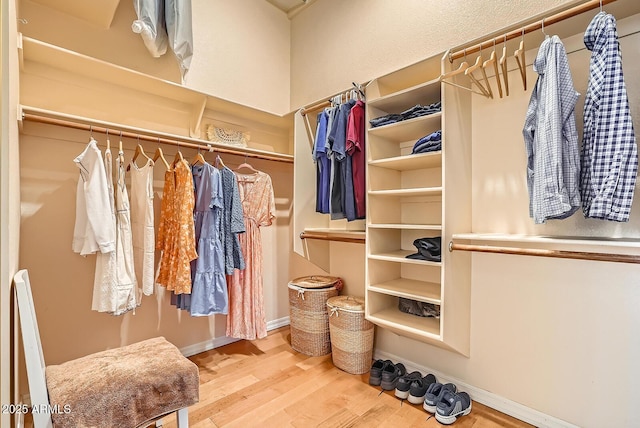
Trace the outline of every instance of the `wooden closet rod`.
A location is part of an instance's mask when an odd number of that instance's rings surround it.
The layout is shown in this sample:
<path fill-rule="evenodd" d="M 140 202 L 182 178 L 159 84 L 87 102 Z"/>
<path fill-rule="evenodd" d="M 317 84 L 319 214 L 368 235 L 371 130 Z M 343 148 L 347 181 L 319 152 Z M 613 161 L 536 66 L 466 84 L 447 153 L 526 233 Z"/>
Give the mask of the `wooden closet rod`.
<path fill-rule="evenodd" d="M 300 239 L 305 239 L 322 240 L 338 242 L 357 243 L 361 244 L 365 242 L 364 236 L 360 237 L 352 237 L 336 235 L 329 233 L 327 233 L 306 231 L 300 233 Z"/>
<path fill-rule="evenodd" d="M 640 264 L 640 256 L 636 255 L 617 254 L 607 253 L 584 252 L 557 250 L 523 248 L 501 247 L 497 246 L 477 245 L 460 244 L 450 241 L 449 246 L 449 251 L 466 251 L 490 253 L 517 255 L 535 256 L 596 261 L 603 261 L 625 263 Z"/>
<path fill-rule="evenodd" d="M 490 48 L 497 44 L 503 43 L 505 40 L 510 40 L 521 37 L 525 34 L 542 29 L 543 21 L 545 26 L 551 25 L 594 9 L 598 8 L 603 5 L 613 2 L 617 0 L 591 0 L 582 4 L 542 19 L 533 23 L 523 26 L 518 29 L 485 41 L 462 50 L 451 53 L 449 57 L 450 62 L 463 57 L 465 54 L 469 55 L 484 49 Z"/>
<path fill-rule="evenodd" d="M 331 105 L 331 99 L 336 96 L 348 92 L 355 88 L 353 87 L 343 91 L 339 92 L 328 98 L 328 100 L 320 101 L 312 105 L 303 107 L 299 110 L 302 116 L 322 109 Z M 364 83 L 359 86 L 366 88 L 371 82 L 371 81 Z"/>
<path fill-rule="evenodd" d="M 242 156 L 265 160 L 289 163 L 293 163 L 293 155 L 264 152 L 256 149 L 229 148 L 212 142 L 139 128 L 61 113 L 27 106 L 21 106 L 21 120 L 25 120 L 40 123 L 48 124 L 104 134 L 108 133 L 114 136 L 119 136 L 146 141 L 171 145 L 186 148 L 190 148 Z"/>

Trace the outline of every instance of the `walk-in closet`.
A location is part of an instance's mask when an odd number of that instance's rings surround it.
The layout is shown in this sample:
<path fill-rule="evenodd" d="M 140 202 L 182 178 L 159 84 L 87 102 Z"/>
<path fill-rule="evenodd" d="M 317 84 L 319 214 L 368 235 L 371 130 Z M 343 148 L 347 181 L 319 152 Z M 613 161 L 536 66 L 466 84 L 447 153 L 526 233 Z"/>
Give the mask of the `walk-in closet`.
<path fill-rule="evenodd" d="M 635 0 L 560 0 L 463 2 L 358 0 L 106 0 L 89 5 L 77 0 L 8 0 L 0 10 L 1 81 L 0 130 L 0 427 L 161 426 L 173 427 L 288 426 L 635 427 L 633 408 L 640 397 L 639 340 L 640 216 L 637 187 L 637 134 L 640 126 L 640 3 Z"/>

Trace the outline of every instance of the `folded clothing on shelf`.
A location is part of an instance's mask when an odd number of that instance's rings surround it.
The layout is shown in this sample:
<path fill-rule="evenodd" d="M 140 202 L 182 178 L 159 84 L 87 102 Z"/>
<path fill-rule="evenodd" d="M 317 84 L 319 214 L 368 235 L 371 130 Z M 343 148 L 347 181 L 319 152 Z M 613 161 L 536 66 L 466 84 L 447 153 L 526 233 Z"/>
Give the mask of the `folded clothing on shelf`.
<path fill-rule="evenodd" d="M 421 260 L 440 262 L 441 260 L 441 237 L 431 237 L 419 238 L 414 240 L 413 244 L 416 248 L 418 252 L 413 254 L 407 255 L 406 258 Z"/>
<path fill-rule="evenodd" d="M 440 151 L 442 148 L 442 131 L 438 130 L 428 135 L 424 136 L 417 140 L 412 149 L 412 154 L 427 153 L 427 152 Z"/>
<path fill-rule="evenodd" d="M 369 122 L 372 128 L 390 124 L 405 120 L 436 113 L 441 111 L 441 102 L 438 101 L 427 106 L 423 106 L 419 104 L 404 111 L 399 114 L 389 114 L 376 118 L 370 120 Z"/>
<path fill-rule="evenodd" d="M 394 123 L 403 120 L 403 119 L 402 115 L 398 114 L 390 114 L 376 118 L 370 120 L 371 127 L 377 127 Z"/>
<path fill-rule="evenodd" d="M 400 113 L 405 121 L 406 120 L 418 117 L 436 113 L 441 111 L 441 102 L 437 102 L 431 104 L 427 106 L 423 106 L 419 104 L 411 108 Z"/>
<path fill-rule="evenodd" d="M 438 305 L 430 303 L 417 301 L 415 300 L 400 297 L 398 307 L 400 311 L 409 314 L 424 317 L 429 317 L 440 318 L 440 308 Z"/>

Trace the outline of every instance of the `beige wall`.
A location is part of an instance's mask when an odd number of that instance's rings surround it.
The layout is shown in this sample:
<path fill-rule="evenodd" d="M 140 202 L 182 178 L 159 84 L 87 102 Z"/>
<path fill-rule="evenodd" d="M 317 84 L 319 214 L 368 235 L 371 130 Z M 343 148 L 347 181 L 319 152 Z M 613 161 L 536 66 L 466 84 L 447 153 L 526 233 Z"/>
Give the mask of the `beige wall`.
<path fill-rule="evenodd" d="M 194 0 L 192 4 L 194 47 L 194 57 L 185 85 L 192 89 L 272 113 L 283 114 L 289 111 L 289 73 L 290 69 L 289 50 L 289 22 L 285 14 L 263 0 L 239 0 L 235 1 L 213 0 Z M 170 52 L 159 58 L 151 58 L 140 37 L 129 29 L 135 17 L 132 1 L 120 1 L 110 27 L 106 29 L 89 21 L 81 19 L 29 0 L 20 0 L 21 17 L 28 20 L 28 24 L 21 24 L 18 29 L 25 35 L 93 57 L 174 82 L 181 82 L 177 64 Z M 64 8 L 68 1 L 60 1 L 60 8 Z"/>
<path fill-rule="evenodd" d="M 351 82 L 365 82 L 444 51 L 449 48 L 465 43 L 549 9 L 576 2 L 572 0 L 515 1 L 505 0 L 481 1 L 452 0 L 448 1 L 430 0 L 405 0 L 398 2 L 383 0 L 325 0 L 314 3 L 295 17 L 291 24 L 291 110 L 330 96 L 351 86 Z"/>
<path fill-rule="evenodd" d="M 20 266 L 29 269 L 46 363 L 55 364 L 90 353 L 127 344 L 155 336 L 163 336 L 183 350 L 202 350 L 224 339 L 226 317 L 221 315 L 194 318 L 170 305 L 168 292 L 163 289 L 151 297 L 144 297 L 142 305 L 135 312 L 116 317 L 91 311 L 91 301 L 95 256 L 82 257 L 72 252 L 70 247 L 75 217 L 75 197 L 78 172 L 72 161 L 87 145 L 89 133 L 27 122 L 24 128 L 20 143 L 21 208 L 22 212 Z M 267 321 L 278 320 L 288 316 L 287 283 L 289 273 L 290 237 L 289 215 L 292 196 L 291 164 L 251 160 L 253 166 L 272 175 L 278 217 L 272 226 L 262 229 L 264 264 L 264 290 Z M 160 195 L 163 184 L 164 168 L 160 166 L 154 171 L 156 218 L 159 214 Z M 225 164 L 233 169 L 244 160 L 241 156 L 222 155 Z M 125 140 L 125 159 L 131 159 L 136 141 Z M 175 153 L 175 148 L 165 147 L 165 155 L 171 160 Z M 105 136 L 95 135 L 101 149 L 105 149 Z M 195 152 L 182 150 L 185 157 L 191 159 Z M 156 145 L 143 143 L 149 153 Z"/>

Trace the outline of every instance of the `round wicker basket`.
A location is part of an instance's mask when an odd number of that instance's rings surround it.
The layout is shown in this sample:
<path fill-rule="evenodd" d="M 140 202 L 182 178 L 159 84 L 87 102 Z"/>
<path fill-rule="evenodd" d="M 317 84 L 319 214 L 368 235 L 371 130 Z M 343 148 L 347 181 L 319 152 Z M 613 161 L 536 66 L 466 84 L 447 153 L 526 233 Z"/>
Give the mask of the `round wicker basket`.
<path fill-rule="evenodd" d="M 330 333 L 332 349 L 332 358 L 335 366 L 351 374 L 362 374 L 368 372 L 371 366 L 374 334 L 374 325 L 364 317 L 364 301 L 359 298 L 348 296 L 337 296 L 327 300 L 327 311 L 329 315 Z"/>
<path fill-rule="evenodd" d="M 326 308 L 326 303 L 329 298 L 336 296 L 340 293 L 335 286 L 340 278 L 327 276 L 307 276 L 292 280 L 288 285 L 289 291 L 291 345 L 294 350 L 309 356 L 320 356 L 329 354 L 331 350 L 331 345 L 329 329 L 329 318 Z"/>

